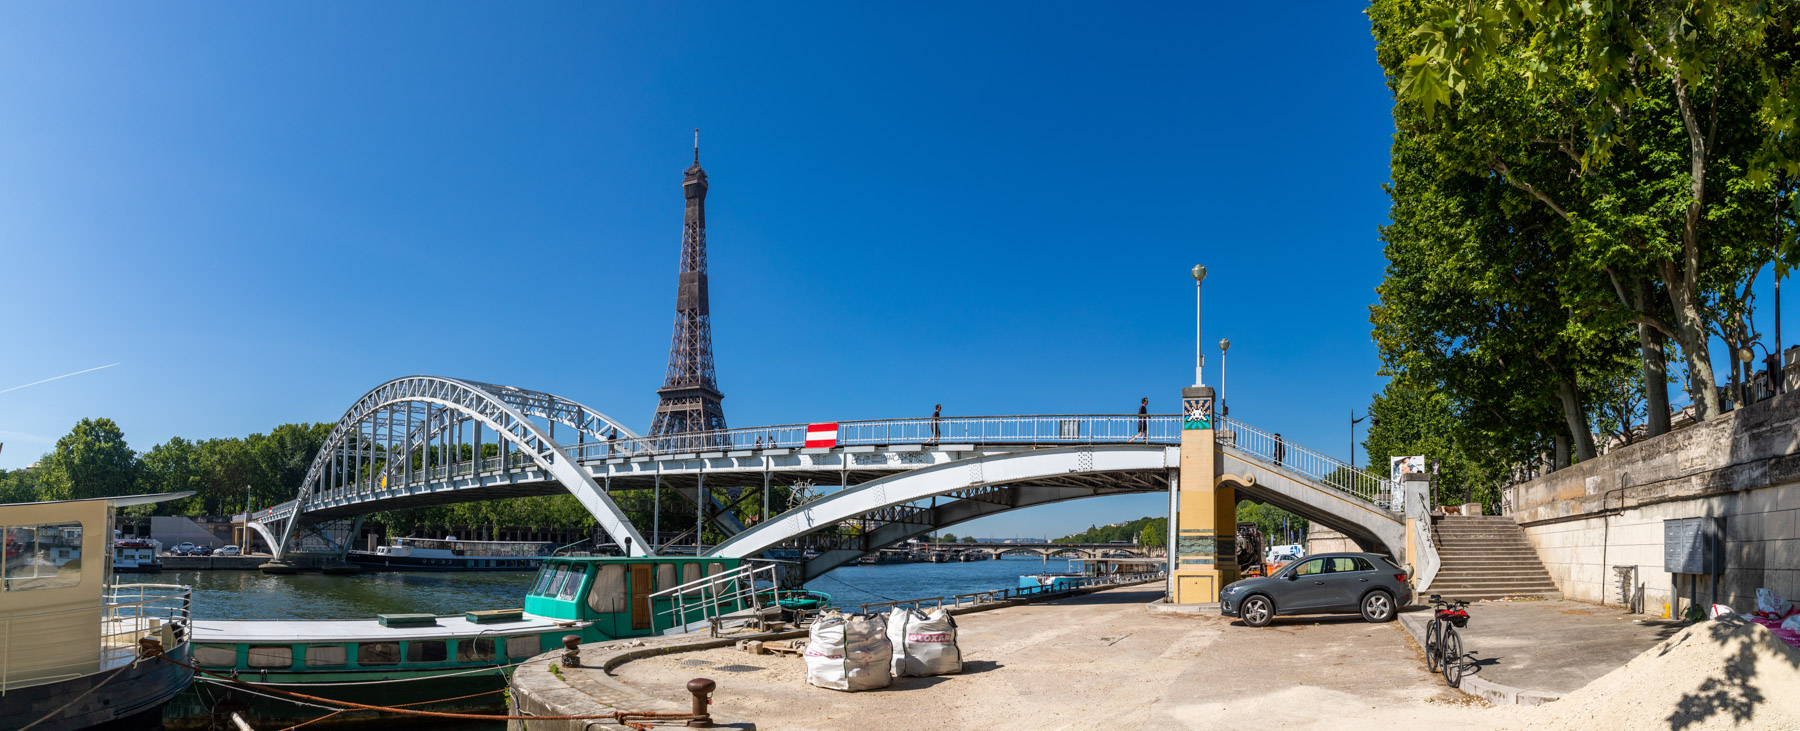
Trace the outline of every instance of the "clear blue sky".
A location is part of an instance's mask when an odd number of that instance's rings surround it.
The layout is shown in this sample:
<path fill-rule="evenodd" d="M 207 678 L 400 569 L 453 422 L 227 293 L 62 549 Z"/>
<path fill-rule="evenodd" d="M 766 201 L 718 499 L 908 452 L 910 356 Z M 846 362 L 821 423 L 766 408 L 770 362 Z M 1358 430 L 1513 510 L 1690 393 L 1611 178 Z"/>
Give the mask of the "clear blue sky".
<path fill-rule="evenodd" d="M 120 366 L 0 395 L 0 468 L 29 464 L 83 416 L 112 416 L 140 452 L 170 437 L 237 436 L 293 421 L 333 421 L 366 389 L 399 374 L 441 374 L 557 391 L 646 428 L 667 361 L 681 220 L 680 176 L 697 126 L 712 187 L 708 202 L 715 346 L 727 416 L 733 426 L 922 415 L 940 401 L 949 415 L 1134 411 L 1140 395 L 1168 413 L 1193 375 L 1192 264 L 1207 264 L 1206 340 L 1232 339 L 1228 396 L 1234 416 L 1342 457 L 1348 450 L 1347 414 L 1381 387 L 1366 314 L 1384 265 L 1376 229 L 1386 218 L 1390 106 L 1359 5 L 1329 2 L 1271 19 L 1255 4 L 1096 5 L 1089 3 L 935 4 L 533 3 L 375 3 L 7 4 L 0 17 L 0 389 L 111 362 Z M 1090 500 L 988 519 L 961 532 L 1042 536 L 1164 511 L 1162 498 Z"/>

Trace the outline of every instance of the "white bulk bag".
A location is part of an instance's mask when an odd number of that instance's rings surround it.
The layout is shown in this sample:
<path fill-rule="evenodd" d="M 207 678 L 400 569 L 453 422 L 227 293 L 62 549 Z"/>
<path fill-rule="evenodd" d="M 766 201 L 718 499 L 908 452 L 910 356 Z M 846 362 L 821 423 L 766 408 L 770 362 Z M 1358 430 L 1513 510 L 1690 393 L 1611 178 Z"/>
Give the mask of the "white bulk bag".
<path fill-rule="evenodd" d="M 891 683 L 890 664 L 894 650 L 886 635 L 885 618 L 881 615 L 829 613 L 816 619 L 811 626 L 805 655 L 808 683 L 819 687 L 838 690 L 855 691 L 883 688 Z"/>
<path fill-rule="evenodd" d="M 1765 588 L 1757 588 L 1756 612 L 1766 617 L 1774 619 L 1783 619 L 1791 613 L 1793 608 L 1792 604 L 1773 590 Z"/>
<path fill-rule="evenodd" d="M 893 676 L 927 676 L 958 673 L 962 670 L 962 660 L 957 639 L 957 629 L 954 620 L 946 610 L 940 607 L 928 613 L 915 609 L 896 608 L 892 609 L 887 619 L 888 637 L 893 646 L 892 671 Z"/>

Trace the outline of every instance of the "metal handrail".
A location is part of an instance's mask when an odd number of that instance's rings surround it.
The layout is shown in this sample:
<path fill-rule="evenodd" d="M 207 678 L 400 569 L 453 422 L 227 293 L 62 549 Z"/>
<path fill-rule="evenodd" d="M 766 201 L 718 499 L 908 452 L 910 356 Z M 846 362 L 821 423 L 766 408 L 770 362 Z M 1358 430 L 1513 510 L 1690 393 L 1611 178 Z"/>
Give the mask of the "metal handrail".
<path fill-rule="evenodd" d="M 1229 430 L 1233 435 L 1232 443 L 1224 446 L 1252 458 L 1303 477 L 1321 486 L 1332 488 L 1387 510 L 1394 510 L 1391 480 L 1366 472 L 1349 464 L 1235 420 L 1219 418 L 1219 428 Z"/>
<path fill-rule="evenodd" d="M 656 626 L 656 618 L 670 614 L 670 629 L 685 627 L 698 622 L 710 622 L 722 616 L 721 604 L 737 606 L 733 611 L 762 609 L 762 595 L 767 594 L 773 599 L 779 596 L 779 582 L 774 564 L 760 566 L 745 563 L 732 570 L 708 576 L 651 594 L 647 597 L 652 615 L 652 628 Z M 656 612 L 656 601 L 659 597 L 669 599 L 670 609 Z M 758 574 L 766 574 L 767 588 L 757 587 Z M 716 636 L 718 628 L 714 623 L 710 630 Z M 690 620 L 689 613 L 698 613 L 698 618 Z"/>
<path fill-rule="evenodd" d="M 100 604 L 53 611 L 0 617 L 0 634 L 6 641 L 0 644 L 0 692 L 113 669 L 136 659 L 138 640 L 144 637 L 158 637 L 167 651 L 173 652 L 190 638 L 192 595 L 190 587 L 167 584 L 120 584 L 109 587 Z M 52 639 L 41 642 L 31 642 L 32 625 L 59 616 L 97 622 L 100 630 L 97 645 L 70 648 L 56 633 L 47 633 Z M 14 666 L 13 657 L 23 655 L 37 658 L 60 657 L 56 664 L 35 669 L 29 677 L 15 683 L 11 671 Z"/>
<path fill-rule="evenodd" d="M 1056 582 L 1048 585 L 999 589 L 955 595 L 950 597 L 939 596 L 871 603 L 858 605 L 858 611 L 866 614 L 876 608 L 922 608 L 927 602 L 936 602 L 930 606 L 936 609 L 945 606 L 957 607 L 965 603 L 976 604 L 1019 598 L 1033 597 L 1065 593 L 1081 589 L 1103 586 L 1133 584 L 1166 578 L 1166 572 L 1115 573 Z"/>
<path fill-rule="evenodd" d="M 1045 445 L 1143 442 L 1166 445 L 1178 444 L 1182 435 L 1179 415 L 1110 415 L 1055 414 L 1022 416 L 987 416 L 839 421 L 835 446 L 854 446 L 904 444 Z M 808 424 L 788 424 L 723 430 L 692 434 L 564 445 L 576 459 L 583 461 L 673 453 L 804 448 Z"/>

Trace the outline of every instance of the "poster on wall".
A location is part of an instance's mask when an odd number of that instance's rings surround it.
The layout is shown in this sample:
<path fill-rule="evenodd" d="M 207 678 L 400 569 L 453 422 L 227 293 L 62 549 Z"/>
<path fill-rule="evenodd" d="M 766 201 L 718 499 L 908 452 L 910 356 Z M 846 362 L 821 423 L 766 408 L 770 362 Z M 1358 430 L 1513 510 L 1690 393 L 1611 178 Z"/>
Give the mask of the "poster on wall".
<path fill-rule="evenodd" d="M 1402 481 L 1406 475 L 1415 474 L 1425 474 L 1425 457 L 1421 456 L 1395 457 L 1390 457 L 1390 479 L 1396 483 Z"/>

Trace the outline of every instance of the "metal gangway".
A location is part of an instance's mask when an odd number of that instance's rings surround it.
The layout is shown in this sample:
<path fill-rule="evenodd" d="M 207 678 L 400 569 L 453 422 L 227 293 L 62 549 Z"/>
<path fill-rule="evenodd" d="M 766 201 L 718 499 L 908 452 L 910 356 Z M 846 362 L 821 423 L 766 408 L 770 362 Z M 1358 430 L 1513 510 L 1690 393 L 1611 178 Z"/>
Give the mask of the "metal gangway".
<path fill-rule="evenodd" d="M 660 632 L 666 635 L 681 634 L 706 629 L 716 638 L 729 622 L 737 621 L 743 624 L 765 619 L 769 610 L 778 610 L 779 587 L 778 566 L 772 563 L 761 565 L 747 562 L 731 570 L 698 579 L 649 595 L 653 628 L 665 626 L 661 620 L 667 618 L 668 627 Z M 658 611 L 659 600 L 666 600 L 667 608 Z"/>

